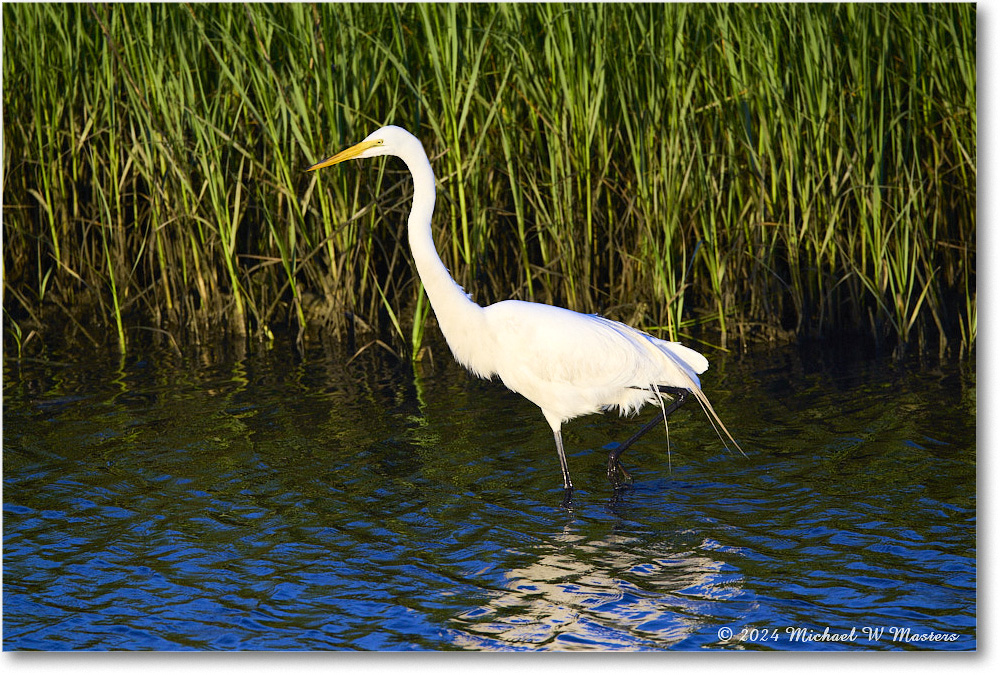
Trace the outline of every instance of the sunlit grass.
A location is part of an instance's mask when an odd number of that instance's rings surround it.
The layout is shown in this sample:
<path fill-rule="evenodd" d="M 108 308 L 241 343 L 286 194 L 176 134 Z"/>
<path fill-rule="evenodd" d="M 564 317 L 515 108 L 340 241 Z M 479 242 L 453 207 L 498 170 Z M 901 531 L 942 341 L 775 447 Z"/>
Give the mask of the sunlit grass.
<path fill-rule="evenodd" d="M 18 5 L 4 5 L 4 310 L 8 337 L 67 330 L 95 343 L 107 335 L 124 349 L 140 325 L 199 337 L 215 330 L 266 338 L 276 326 L 298 331 L 313 321 L 334 332 L 359 326 L 400 352 L 419 354 L 430 312 L 406 249 L 405 222 L 410 187 L 395 160 L 353 164 L 311 175 L 301 169 L 389 122 L 407 127 L 422 137 L 440 182 L 435 235 L 445 264 L 480 303 L 520 297 L 606 314 L 671 337 L 709 335 L 712 342 L 860 333 L 898 352 L 926 345 L 970 349 L 976 338 L 975 230 L 976 136 L 975 5 Z"/>

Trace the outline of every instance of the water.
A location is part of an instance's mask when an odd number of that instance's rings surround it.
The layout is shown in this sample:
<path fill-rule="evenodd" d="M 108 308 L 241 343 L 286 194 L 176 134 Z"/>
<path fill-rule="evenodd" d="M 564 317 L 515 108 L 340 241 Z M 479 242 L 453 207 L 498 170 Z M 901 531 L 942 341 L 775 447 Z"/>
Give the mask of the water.
<path fill-rule="evenodd" d="M 3 363 L 4 649 L 122 649 L 639 650 L 680 649 L 968 650 L 976 647 L 975 363 L 889 365 L 816 348 L 738 357 L 714 357 L 704 388 L 750 458 L 727 452 L 694 405 L 672 417 L 670 470 L 662 431 L 652 433 L 623 455 L 636 485 L 614 500 L 604 474 L 607 448 L 630 435 L 639 422 L 610 415 L 578 419 L 563 428 L 576 491 L 573 508 L 561 508 L 561 474 L 550 432 L 537 409 L 498 384 L 472 380 L 437 347 L 434 368 L 413 376 L 372 350 L 345 366 L 345 355 L 314 348 L 303 357 L 283 345 L 240 358 L 207 354 L 184 358 L 148 346 L 125 358 L 50 352 L 45 360 Z"/>

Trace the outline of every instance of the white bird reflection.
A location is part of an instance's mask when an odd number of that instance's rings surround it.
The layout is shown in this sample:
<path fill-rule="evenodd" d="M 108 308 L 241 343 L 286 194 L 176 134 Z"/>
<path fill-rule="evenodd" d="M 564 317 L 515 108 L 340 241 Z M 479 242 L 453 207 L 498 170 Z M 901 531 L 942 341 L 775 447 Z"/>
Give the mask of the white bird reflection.
<path fill-rule="evenodd" d="M 535 563 L 506 573 L 506 584 L 485 604 L 454 618 L 456 646 L 475 649 L 540 649 L 561 650 L 664 649 L 681 642 L 705 622 L 705 606 L 742 594 L 742 577 L 723 570 L 724 563 L 704 555 L 716 547 L 707 540 L 693 550 L 677 550 L 641 542 L 638 538 L 613 534 L 600 541 L 585 541 L 585 537 L 566 528 L 552 544 L 546 544 Z"/>

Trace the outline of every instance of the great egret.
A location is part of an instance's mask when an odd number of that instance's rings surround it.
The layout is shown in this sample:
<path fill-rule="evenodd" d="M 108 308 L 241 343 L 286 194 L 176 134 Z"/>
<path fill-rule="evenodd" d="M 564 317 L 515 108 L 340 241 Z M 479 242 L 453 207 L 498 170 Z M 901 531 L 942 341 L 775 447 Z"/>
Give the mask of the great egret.
<path fill-rule="evenodd" d="M 484 307 L 479 305 L 453 280 L 436 251 L 431 224 L 436 192 L 434 172 L 420 141 L 406 130 L 390 125 L 375 131 L 359 143 L 309 168 L 308 172 L 350 160 L 391 154 L 403 160 L 413 177 L 413 199 L 408 221 L 408 237 L 414 262 L 442 332 L 457 361 L 474 374 L 486 380 L 498 375 L 505 386 L 539 406 L 552 430 L 562 470 L 566 505 L 570 501 L 573 489 L 563 445 L 560 425 L 573 418 L 617 407 L 622 415 L 634 412 L 648 403 L 659 404 L 664 421 L 691 393 L 735 445 L 740 448 L 716 414 L 700 386 L 698 375 L 709 367 L 705 356 L 679 343 L 664 341 L 627 325 L 595 315 L 587 315 L 554 306 L 510 299 Z M 660 420 L 659 416 L 609 455 L 608 478 L 617 490 L 629 476 L 618 460 L 622 451 Z M 664 394 L 678 397 L 665 407 Z"/>

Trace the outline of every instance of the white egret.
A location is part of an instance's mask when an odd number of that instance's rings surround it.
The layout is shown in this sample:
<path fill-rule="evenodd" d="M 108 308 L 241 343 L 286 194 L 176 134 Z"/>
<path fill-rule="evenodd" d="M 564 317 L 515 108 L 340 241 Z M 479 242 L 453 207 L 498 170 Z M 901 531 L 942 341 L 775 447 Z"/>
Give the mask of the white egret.
<path fill-rule="evenodd" d="M 497 375 L 508 388 L 538 405 L 552 430 L 562 470 L 566 504 L 573 492 L 560 429 L 564 421 L 616 407 L 623 414 L 635 412 L 649 402 L 660 405 L 663 422 L 691 393 L 739 450 L 701 389 L 698 375 L 709 367 L 705 356 L 679 343 L 665 341 L 619 322 L 550 305 L 509 299 L 484 307 L 479 305 L 454 281 L 435 249 L 431 224 L 436 192 L 434 173 L 420 140 L 398 126 L 385 126 L 355 145 L 307 169 L 316 170 L 351 159 L 393 155 L 403 160 L 413 177 L 413 199 L 408 221 L 408 237 L 414 262 L 442 332 L 457 361 L 474 374 L 487 380 Z M 618 460 L 622 451 L 660 420 L 660 415 L 609 455 L 608 476 L 616 490 L 629 476 Z M 678 397 L 665 407 L 664 394 Z"/>

